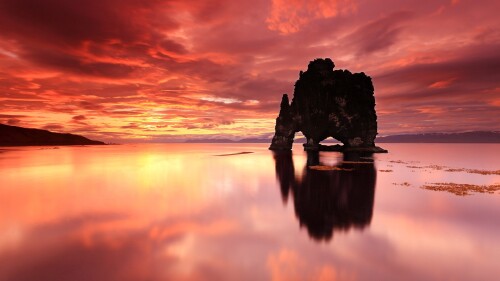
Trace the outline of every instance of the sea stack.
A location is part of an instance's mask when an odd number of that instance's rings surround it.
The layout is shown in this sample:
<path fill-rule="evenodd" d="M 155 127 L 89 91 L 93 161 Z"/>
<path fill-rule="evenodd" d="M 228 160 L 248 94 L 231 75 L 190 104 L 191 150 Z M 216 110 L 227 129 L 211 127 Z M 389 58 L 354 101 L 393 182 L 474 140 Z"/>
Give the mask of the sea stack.
<path fill-rule="evenodd" d="M 325 150 L 371 152 L 388 152 L 382 148 L 375 146 L 375 140 L 377 133 L 377 118 L 375 107 L 374 88 L 370 77 L 363 73 L 352 73 L 347 70 L 334 70 L 334 63 L 331 59 L 317 59 L 309 63 L 307 71 L 300 73 L 300 77 L 296 82 L 292 101 L 289 103 L 288 94 L 283 94 L 279 114 L 276 120 L 275 133 L 269 150 L 291 150 L 295 134 L 301 131 L 308 141 L 303 148 L 310 151 Z M 343 143 L 343 146 L 324 146 L 319 143 L 329 137 L 331 137 Z"/>

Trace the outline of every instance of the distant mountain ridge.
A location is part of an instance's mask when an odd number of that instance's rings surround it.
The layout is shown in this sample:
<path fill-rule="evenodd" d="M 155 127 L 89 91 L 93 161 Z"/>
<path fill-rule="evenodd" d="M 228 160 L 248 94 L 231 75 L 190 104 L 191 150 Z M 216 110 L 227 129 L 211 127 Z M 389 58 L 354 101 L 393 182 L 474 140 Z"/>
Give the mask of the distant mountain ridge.
<path fill-rule="evenodd" d="M 82 136 L 66 133 L 56 133 L 46 130 L 29 128 L 0 124 L 0 146 L 36 146 L 59 145 L 105 145 L 104 142 L 92 140 Z M 415 134 L 393 135 L 385 136 L 376 138 L 376 143 L 500 143 L 500 131 L 470 131 L 472 132 L 450 133 L 431 133 Z M 271 143 L 271 139 L 263 138 L 247 138 L 238 140 L 224 139 L 211 139 L 205 138 L 203 139 L 188 139 L 182 142 L 190 143 Z M 305 143 L 307 139 L 300 137 L 293 142 L 298 143 Z M 334 139 L 327 139 L 321 143 L 335 143 Z"/>
<path fill-rule="evenodd" d="M 91 140 L 82 136 L 66 133 L 56 133 L 40 129 L 26 128 L 15 126 L 0 124 L 0 146 L 35 146 L 58 145 L 105 145 L 105 143 L 99 141 Z"/>
<path fill-rule="evenodd" d="M 375 142 L 378 143 L 500 143 L 500 132 L 496 131 L 470 131 L 472 132 L 450 133 L 430 133 L 416 134 L 394 135 L 385 136 L 376 138 Z M 223 139 L 189 139 L 184 142 L 188 143 L 271 143 L 271 139 L 259 138 L 247 138 L 239 140 Z M 305 138 L 299 138 L 294 141 L 294 143 L 305 143 Z M 329 139 L 321 143 L 335 142 Z"/>
<path fill-rule="evenodd" d="M 393 135 L 382 137 L 375 138 L 377 143 L 500 143 L 500 132 L 496 131 L 470 131 L 472 132 L 450 133 L 429 133 L 417 134 L 397 135 Z"/>
<path fill-rule="evenodd" d="M 189 139 L 184 142 L 186 143 L 270 143 L 272 139 L 258 138 L 245 138 L 243 139 L 238 140 L 224 139 Z M 306 138 L 301 137 L 303 138 L 298 138 L 294 140 L 294 143 L 306 143 Z M 339 142 L 332 139 L 328 139 L 321 142 L 324 143 L 339 143 Z"/>

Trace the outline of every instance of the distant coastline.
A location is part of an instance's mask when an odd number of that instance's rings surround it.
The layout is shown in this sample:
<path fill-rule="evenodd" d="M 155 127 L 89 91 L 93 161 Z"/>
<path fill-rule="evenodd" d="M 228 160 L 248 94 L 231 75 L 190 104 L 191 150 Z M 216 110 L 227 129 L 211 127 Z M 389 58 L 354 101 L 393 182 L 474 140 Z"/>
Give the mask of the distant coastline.
<path fill-rule="evenodd" d="M 450 133 L 431 133 L 415 134 L 393 135 L 377 137 L 375 141 L 377 143 L 500 143 L 500 132 L 496 131 L 470 131 L 472 132 Z M 188 143 L 271 143 L 271 139 L 259 138 L 247 138 L 239 140 L 223 139 L 189 139 L 184 142 Z M 299 138 L 294 141 L 296 143 L 305 143 L 305 138 Z M 333 140 L 329 139 L 322 143 L 337 143 Z"/>
<path fill-rule="evenodd" d="M 56 133 L 46 130 L 29 128 L 0 124 L 0 146 L 50 146 L 55 145 L 59 146 L 68 145 L 105 145 L 104 142 L 89 139 L 85 137 L 78 135 L 66 133 Z"/>
<path fill-rule="evenodd" d="M 15 126 L 0 124 L 0 146 L 53 146 L 76 145 L 108 145 L 103 142 L 89 139 L 80 135 L 65 133 L 57 133 L 41 129 L 27 128 Z M 500 131 L 469 131 L 471 132 L 449 133 L 435 133 L 407 134 L 393 135 L 377 137 L 375 143 L 500 143 Z M 271 144 L 271 138 L 245 138 L 236 140 L 225 138 L 192 138 L 194 139 L 178 140 L 171 143 L 262 143 Z M 306 143 L 305 137 L 297 137 L 294 142 L 297 143 Z M 321 143 L 341 143 L 333 139 L 327 139 Z"/>
<path fill-rule="evenodd" d="M 472 132 L 450 133 L 429 133 L 417 134 L 397 135 L 393 135 L 381 137 L 377 137 L 375 141 L 377 143 L 500 143 L 500 132 L 496 131 L 470 131 Z"/>

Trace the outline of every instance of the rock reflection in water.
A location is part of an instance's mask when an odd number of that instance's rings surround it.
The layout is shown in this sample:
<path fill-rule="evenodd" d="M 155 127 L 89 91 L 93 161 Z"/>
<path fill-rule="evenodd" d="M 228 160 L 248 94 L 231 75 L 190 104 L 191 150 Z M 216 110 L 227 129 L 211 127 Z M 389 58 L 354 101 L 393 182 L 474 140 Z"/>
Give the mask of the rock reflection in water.
<path fill-rule="evenodd" d="M 290 195 L 293 199 L 295 212 L 301 227 L 305 226 L 311 238 L 317 241 L 330 241 L 334 232 L 341 230 L 346 231 L 352 227 L 362 229 L 370 224 L 372 218 L 376 177 L 376 171 L 373 161 L 369 162 L 358 155 L 344 155 L 344 161 L 337 165 L 331 170 L 315 170 L 308 167 L 321 164 L 318 152 L 309 152 L 301 179 L 295 176 L 293 157 L 290 151 L 274 152 L 276 175 L 280 184 L 281 194 L 285 204 Z"/>

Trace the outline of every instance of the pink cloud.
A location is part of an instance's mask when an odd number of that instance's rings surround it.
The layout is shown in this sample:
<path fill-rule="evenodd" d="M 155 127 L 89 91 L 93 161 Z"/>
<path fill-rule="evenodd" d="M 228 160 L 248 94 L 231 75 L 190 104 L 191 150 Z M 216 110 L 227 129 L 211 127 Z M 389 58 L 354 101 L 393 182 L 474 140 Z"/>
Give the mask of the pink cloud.
<path fill-rule="evenodd" d="M 0 0 L 0 107 L 4 114 L 23 116 L 0 120 L 33 127 L 42 127 L 49 124 L 61 124 L 69 131 L 86 130 L 95 134 L 133 138 L 134 134 L 155 137 L 167 134 L 172 135 L 198 134 L 241 135 L 246 127 L 254 121 L 252 134 L 261 135 L 273 132 L 272 122 L 277 113 L 281 94 L 293 92 L 293 84 L 309 61 L 318 57 L 331 57 L 339 68 L 347 68 L 354 72 L 363 71 L 372 77 L 375 85 L 381 133 L 407 132 L 414 128 L 419 130 L 500 129 L 483 116 L 476 116 L 478 107 L 491 113 L 497 110 L 499 71 L 497 50 L 500 43 L 496 2 L 488 0 L 479 5 L 471 1 L 384 1 L 375 3 L 350 0 L 294 1 L 286 3 L 278 0 L 189 2 L 172 0 L 136 1 L 104 0 L 90 3 L 78 1 L 47 0 L 41 1 L 16 1 Z M 439 108 L 444 112 L 427 126 L 426 108 Z M 468 117 L 453 125 L 454 111 Z M 64 125 L 75 116 L 86 116 L 85 120 Z M 394 120 L 403 120 L 408 126 L 402 127 Z M 220 126 L 224 121 L 232 122 L 230 126 Z M 409 108 L 410 115 L 401 108 Z"/>
<path fill-rule="evenodd" d="M 271 0 L 272 4 L 270 13 L 266 20 L 269 29 L 277 31 L 284 34 L 293 33 L 299 31 L 302 26 L 307 24 L 311 21 L 317 19 L 330 18 L 343 14 L 349 14 L 355 12 L 357 8 L 356 1 L 350 0 L 321 0 L 317 1 L 295 0 L 290 1 L 280 0 Z"/>

